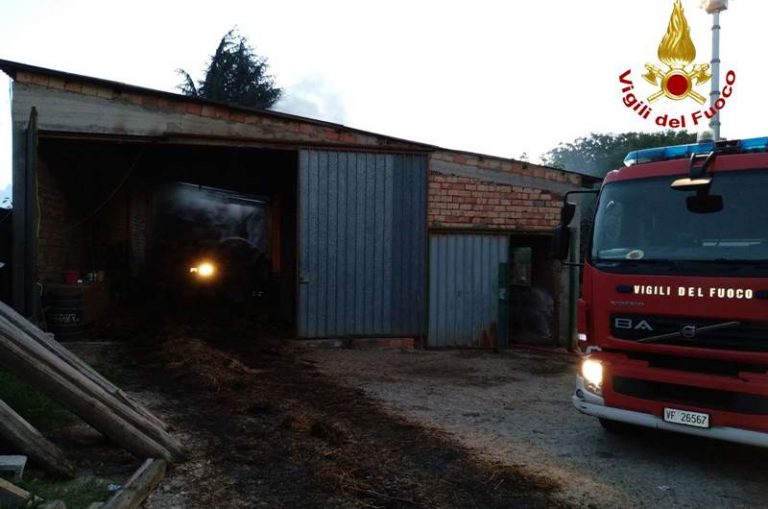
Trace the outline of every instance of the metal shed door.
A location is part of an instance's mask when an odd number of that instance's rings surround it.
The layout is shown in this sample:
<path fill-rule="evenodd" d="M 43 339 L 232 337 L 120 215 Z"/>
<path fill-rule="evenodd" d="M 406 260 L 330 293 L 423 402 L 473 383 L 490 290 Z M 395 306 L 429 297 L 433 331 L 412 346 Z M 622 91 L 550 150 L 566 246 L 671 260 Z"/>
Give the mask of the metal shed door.
<path fill-rule="evenodd" d="M 382 154 L 305 150 L 300 152 L 299 187 L 299 278 L 298 335 L 303 338 L 357 336 L 420 336 L 426 333 L 426 157 L 421 155 Z"/>
<path fill-rule="evenodd" d="M 428 343 L 430 347 L 503 346 L 507 343 L 507 329 L 508 309 L 506 305 L 506 286 L 509 238 L 505 236 L 470 234 L 431 234 L 430 242 L 429 338 Z"/>

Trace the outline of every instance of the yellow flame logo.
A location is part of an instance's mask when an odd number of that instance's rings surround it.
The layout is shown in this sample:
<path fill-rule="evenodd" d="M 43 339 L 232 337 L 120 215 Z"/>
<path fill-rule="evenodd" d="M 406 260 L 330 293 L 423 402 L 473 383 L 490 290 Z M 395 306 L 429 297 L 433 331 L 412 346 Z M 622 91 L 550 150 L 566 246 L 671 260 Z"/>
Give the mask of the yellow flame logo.
<path fill-rule="evenodd" d="M 683 68 L 693 62 L 696 56 L 696 50 L 690 35 L 690 29 L 680 0 L 676 0 L 667 30 L 658 49 L 658 57 L 660 61 L 674 68 Z"/>
<path fill-rule="evenodd" d="M 696 50 L 690 35 L 690 29 L 684 11 L 681 0 L 675 0 L 667 31 L 658 47 L 658 59 L 668 67 L 666 72 L 651 64 L 644 65 L 647 71 L 642 77 L 654 86 L 660 86 L 660 90 L 648 97 L 650 103 L 656 101 L 663 95 L 670 99 L 678 101 L 690 97 L 699 103 L 704 104 L 706 100 L 702 95 L 693 90 L 693 86 L 706 83 L 711 77 L 709 64 L 694 64 L 690 70 L 685 69 L 696 59 Z"/>

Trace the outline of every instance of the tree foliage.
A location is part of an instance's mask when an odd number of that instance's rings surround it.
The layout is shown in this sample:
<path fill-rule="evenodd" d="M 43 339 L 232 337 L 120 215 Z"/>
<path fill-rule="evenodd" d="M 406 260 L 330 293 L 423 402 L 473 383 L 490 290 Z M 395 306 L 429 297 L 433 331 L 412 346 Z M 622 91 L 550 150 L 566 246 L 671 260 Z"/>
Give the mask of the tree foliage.
<path fill-rule="evenodd" d="M 268 73 L 269 69 L 266 58 L 258 56 L 245 38 L 232 29 L 223 36 L 205 71 L 205 78 L 196 84 L 188 72 L 182 69 L 177 70 L 184 80 L 178 87 L 183 94 L 223 102 L 239 104 L 262 109 L 272 106 L 281 97 L 282 89 L 276 86 L 274 78 Z"/>
<path fill-rule="evenodd" d="M 615 134 L 611 133 L 607 134 L 593 133 L 586 137 L 582 137 L 568 143 L 562 143 L 542 156 L 546 164 L 563 169 L 575 171 L 599 177 L 605 176 L 609 171 L 622 167 L 624 159 L 628 152 L 639 149 L 663 146 L 692 143 L 696 141 L 696 135 L 685 131 L 668 130 L 663 132 L 650 133 L 634 132 Z"/>

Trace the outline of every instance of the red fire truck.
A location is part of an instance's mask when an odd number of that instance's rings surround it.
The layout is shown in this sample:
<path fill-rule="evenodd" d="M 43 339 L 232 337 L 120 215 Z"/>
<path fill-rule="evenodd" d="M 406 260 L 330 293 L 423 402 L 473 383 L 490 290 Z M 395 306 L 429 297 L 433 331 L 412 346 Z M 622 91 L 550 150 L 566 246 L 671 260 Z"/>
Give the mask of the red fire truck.
<path fill-rule="evenodd" d="M 636 151 L 627 155 L 624 168 L 610 172 L 602 184 L 595 209 L 594 224 L 584 259 L 581 297 L 578 302 L 578 343 L 583 356 L 572 401 L 580 412 L 597 417 L 607 430 L 623 428 L 630 424 L 768 447 L 768 137 L 737 141 L 711 142 Z M 576 208 L 566 198 L 560 227 L 555 231 L 555 253 L 562 261 L 568 257 L 569 227 Z"/>

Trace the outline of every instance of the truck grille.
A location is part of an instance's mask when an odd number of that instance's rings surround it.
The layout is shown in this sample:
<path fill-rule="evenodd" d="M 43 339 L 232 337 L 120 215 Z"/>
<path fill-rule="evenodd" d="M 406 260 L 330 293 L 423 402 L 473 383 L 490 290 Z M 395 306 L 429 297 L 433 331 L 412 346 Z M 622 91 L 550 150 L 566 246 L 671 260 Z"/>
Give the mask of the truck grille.
<path fill-rule="evenodd" d="M 615 376 L 612 379 L 613 389 L 616 393 L 632 397 L 671 403 L 687 404 L 712 409 L 744 414 L 761 415 L 768 415 L 768 397 L 756 395 L 666 383 Z"/>
<path fill-rule="evenodd" d="M 768 323 L 756 322 L 742 322 L 737 326 L 709 331 L 703 331 L 697 330 L 692 337 L 683 337 L 682 333 L 674 337 L 652 342 L 656 344 L 675 345 L 703 348 L 744 351 L 768 352 Z M 611 315 L 611 333 L 615 338 L 634 341 L 649 337 L 681 332 L 686 326 L 690 336 L 691 330 L 722 323 L 730 320 L 711 320 L 695 318 L 642 315 Z"/>

